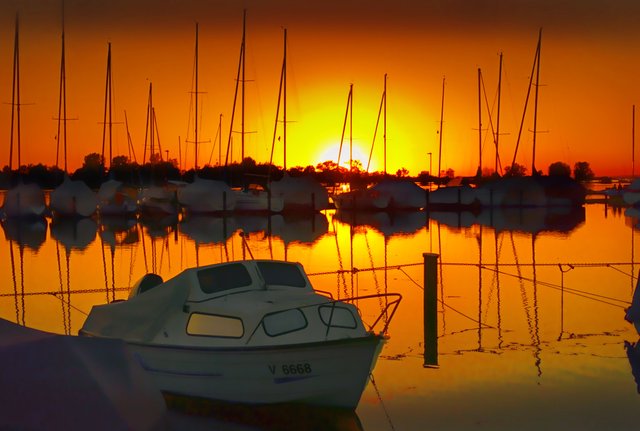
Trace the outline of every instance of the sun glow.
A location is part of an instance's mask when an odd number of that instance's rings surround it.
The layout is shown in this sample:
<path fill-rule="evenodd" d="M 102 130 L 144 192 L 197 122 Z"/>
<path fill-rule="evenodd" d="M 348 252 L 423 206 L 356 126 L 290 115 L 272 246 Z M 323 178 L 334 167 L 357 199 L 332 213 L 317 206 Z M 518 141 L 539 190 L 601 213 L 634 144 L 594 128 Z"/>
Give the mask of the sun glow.
<path fill-rule="evenodd" d="M 325 161 L 333 161 L 334 163 L 338 163 L 338 157 L 340 149 L 340 142 L 323 145 L 317 158 L 319 164 Z M 369 150 L 364 149 L 358 144 L 354 143 L 351 152 L 355 167 L 359 162 L 362 170 L 367 170 L 367 164 L 369 160 Z M 342 146 L 342 150 L 340 154 L 339 165 L 349 170 L 350 154 L 349 142 L 344 142 Z M 376 160 L 375 156 L 372 156 L 369 166 L 368 172 L 374 172 L 378 170 L 379 165 Z"/>

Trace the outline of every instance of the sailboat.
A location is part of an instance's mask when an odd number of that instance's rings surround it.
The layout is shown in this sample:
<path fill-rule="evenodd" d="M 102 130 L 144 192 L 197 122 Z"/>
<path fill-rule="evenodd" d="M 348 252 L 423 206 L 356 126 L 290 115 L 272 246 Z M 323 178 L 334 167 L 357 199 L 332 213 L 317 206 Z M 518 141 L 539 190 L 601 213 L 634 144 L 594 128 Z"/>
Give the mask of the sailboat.
<path fill-rule="evenodd" d="M 101 216 L 129 216 L 135 214 L 137 207 L 136 199 L 134 193 L 128 193 L 122 182 L 112 178 L 107 181 L 102 183 L 97 193 L 98 203 L 98 211 Z M 102 160 L 104 161 L 105 145 L 105 140 L 107 129 L 109 133 L 109 165 L 111 168 L 112 158 L 112 121 L 111 112 L 112 102 L 111 57 L 111 43 L 108 44 L 105 102 L 105 107 L 103 129 Z"/>
<path fill-rule="evenodd" d="M 284 201 L 281 196 L 276 196 L 265 186 L 257 184 L 250 184 L 240 189 L 233 189 L 233 193 L 235 200 L 235 212 L 258 212 L 277 213 L 282 211 L 284 207 Z M 229 160 L 229 150 L 231 146 L 233 129 L 233 123 L 238 92 L 238 84 L 241 83 L 241 155 L 243 161 L 245 156 L 245 145 L 244 141 L 245 133 L 245 124 L 244 120 L 245 114 L 245 82 L 246 46 L 246 9 L 243 14 L 243 29 L 236 85 L 227 151 L 226 164 Z"/>
<path fill-rule="evenodd" d="M 63 183 L 53 190 L 50 196 L 50 208 L 54 217 L 88 217 L 94 214 L 97 209 L 97 196 L 83 181 L 71 180 L 67 173 L 67 157 L 66 124 L 68 120 L 66 113 L 66 82 L 64 16 L 63 18 L 61 41 L 62 50 L 61 57 L 60 88 L 59 110 L 58 121 L 58 131 L 57 138 L 59 144 L 60 134 L 60 126 L 62 123 L 63 129 L 64 161 L 65 173 Z"/>
<path fill-rule="evenodd" d="M 540 29 L 524 110 L 514 153 L 511 169 L 516 166 L 516 158 L 523 126 L 531 88 L 535 88 L 534 99 L 532 160 L 531 167 L 531 176 L 526 177 L 520 176 L 514 176 L 497 179 L 486 183 L 479 188 L 478 197 L 482 206 L 491 207 L 530 207 L 581 206 L 584 202 L 585 192 L 584 187 L 576 181 L 568 177 L 556 176 L 542 176 L 535 166 L 536 146 L 537 129 L 538 107 L 538 93 L 540 85 L 540 69 L 542 29 Z"/>
<path fill-rule="evenodd" d="M 387 138 L 387 116 L 387 74 L 384 75 L 384 87 L 378 117 L 379 122 L 381 112 L 383 115 L 383 139 L 384 149 L 383 154 L 385 178 L 381 181 L 371 187 L 371 190 L 391 196 L 387 210 L 418 210 L 426 207 L 426 192 L 420 187 L 412 181 L 387 176 L 386 154 L 387 146 L 386 140 Z M 374 134 L 374 142 L 372 143 L 371 152 L 373 151 L 373 145 L 375 142 L 375 132 Z M 376 126 L 376 132 L 377 132 L 378 122 Z"/>
<path fill-rule="evenodd" d="M 287 172 L 287 107 L 286 103 L 287 85 L 287 71 L 286 67 L 287 55 L 287 30 L 284 28 L 284 51 L 277 110 L 276 115 L 276 121 L 273 137 L 270 166 L 273 161 L 273 151 L 275 146 L 281 98 L 282 98 L 283 114 L 283 160 L 284 174 L 282 178 L 268 183 L 273 196 L 282 198 L 283 202 L 283 210 L 287 212 L 313 212 L 327 209 L 329 206 L 329 201 L 328 194 L 325 188 L 312 177 L 307 175 L 296 177 L 291 177 Z"/>
<path fill-rule="evenodd" d="M 233 210 L 235 206 L 235 196 L 231 189 L 225 182 L 221 181 L 200 178 L 197 173 L 198 165 L 198 97 L 199 93 L 198 88 L 198 23 L 196 23 L 195 46 L 195 89 L 194 93 L 195 101 L 195 113 L 194 117 L 195 125 L 194 129 L 195 139 L 194 138 L 195 152 L 194 181 L 186 186 L 178 188 L 177 193 L 177 200 L 187 213 L 196 214 L 202 214 L 229 211 Z"/>
<path fill-rule="evenodd" d="M 35 184 L 24 184 L 20 178 L 18 184 L 8 190 L 5 194 L 1 212 L 5 218 L 42 218 L 46 209 L 44 194 L 40 187 Z M 14 134 L 17 139 L 17 160 L 19 169 L 21 162 L 20 157 L 21 153 L 20 130 L 20 87 L 19 80 L 20 76 L 19 69 L 19 23 L 18 16 L 16 16 L 13 67 L 13 77 L 11 129 L 9 165 L 9 170 L 12 170 L 14 143 Z M 15 126 L 16 133 L 14 133 L 14 124 Z"/>
<path fill-rule="evenodd" d="M 355 188 L 345 192 L 333 195 L 332 199 L 337 210 L 346 210 L 377 211 L 384 210 L 388 207 L 390 200 L 390 195 L 386 193 L 382 193 L 378 191 L 367 188 L 360 189 Z M 350 157 L 349 163 L 350 173 L 353 169 L 352 147 L 353 142 L 352 129 L 353 93 L 353 84 L 350 84 L 350 88 L 347 103 L 347 107 L 338 158 L 338 166 L 339 164 L 340 154 L 342 150 L 342 145 L 344 138 L 344 134 L 347 124 L 347 120 L 349 120 L 350 136 L 349 134 Z"/>
<path fill-rule="evenodd" d="M 145 186 L 138 190 L 137 201 L 139 213 L 143 216 L 149 218 L 164 218 L 165 216 L 170 220 L 177 222 L 178 209 L 177 204 L 176 192 L 161 185 L 154 184 L 152 180 L 152 184 Z M 157 126 L 157 122 L 153 100 L 153 86 L 150 81 L 149 88 L 147 110 L 147 117 L 145 133 L 145 140 L 143 158 L 143 165 L 146 159 L 147 146 L 149 149 L 149 163 L 152 164 L 161 160 L 162 149 L 158 138 L 158 147 L 156 152 Z"/>

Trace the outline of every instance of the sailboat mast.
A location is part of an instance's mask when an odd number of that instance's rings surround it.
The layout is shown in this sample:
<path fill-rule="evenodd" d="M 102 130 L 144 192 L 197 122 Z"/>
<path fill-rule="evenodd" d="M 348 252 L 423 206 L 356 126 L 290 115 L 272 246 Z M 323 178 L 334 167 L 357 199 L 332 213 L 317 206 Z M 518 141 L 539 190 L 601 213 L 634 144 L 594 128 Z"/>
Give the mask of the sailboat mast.
<path fill-rule="evenodd" d="M 196 21 L 195 40 L 195 129 L 194 133 L 195 138 L 194 143 L 195 148 L 194 163 L 194 171 L 197 171 L 198 167 L 198 24 Z"/>
<path fill-rule="evenodd" d="M 241 116 L 241 163 L 244 159 L 245 155 L 245 76 L 246 54 L 246 9 L 243 12 L 243 26 L 242 45 L 241 49 L 242 53 L 242 61 L 241 96 L 242 107 Z"/>
<path fill-rule="evenodd" d="M 109 167 L 111 166 L 112 158 L 112 115 L 111 102 L 112 98 L 111 87 L 111 43 L 108 43 L 108 49 L 106 73 L 105 96 L 105 100 L 103 122 L 102 151 L 102 162 L 105 166 L 105 149 L 107 129 L 108 124 L 109 142 Z"/>
<path fill-rule="evenodd" d="M 65 58 L 65 43 L 64 20 L 64 5 L 63 3 L 61 46 L 61 56 L 60 79 L 59 96 L 58 123 L 56 141 L 57 139 L 56 160 L 56 166 L 58 166 L 58 162 L 60 150 L 61 124 L 62 122 L 62 133 L 64 162 L 64 171 L 67 172 L 67 134 L 66 119 L 67 121 L 66 112 L 66 81 Z"/>
<path fill-rule="evenodd" d="M 343 124 L 343 128 L 340 143 L 337 160 L 337 164 L 339 168 L 341 158 L 342 150 L 343 145 L 347 122 L 351 108 L 351 104 L 353 89 L 353 84 L 350 84 L 350 90 L 348 96 L 347 105 L 344 119 Z"/>
<path fill-rule="evenodd" d="M 479 136 L 478 134 L 479 144 L 479 163 L 477 173 L 476 175 L 479 177 L 482 175 L 482 113 L 481 115 L 482 109 L 482 93 L 481 89 L 482 85 L 482 79 L 481 68 L 477 68 L 478 90 L 478 128 Z"/>
<path fill-rule="evenodd" d="M 635 105 L 633 105 L 632 108 L 632 152 L 631 156 L 632 164 L 632 172 L 631 177 L 634 178 L 635 176 Z"/>
<path fill-rule="evenodd" d="M 349 99 L 350 103 L 349 110 L 349 123 L 350 133 L 349 140 L 350 148 L 349 171 L 351 175 L 353 168 L 353 112 L 353 84 L 350 84 L 350 94 Z"/>
<path fill-rule="evenodd" d="M 497 104 L 497 115 L 495 137 L 495 165 L 494 172 L 498 173 L 499 163 L 499 147 L 500 125 L 500 120 L 501 98 L 501 88 L 502 74 L 503 58 L 503 54 L 504 53 L 500 52 L 499 57 L 499 77 L 498 81 Z"/>
<path fill-rule="evenodd" d="M 445 77 L 443 77 L 442 86 L 441 112 L 440 118 L 439 139 L 439 146 L 438 169 L 438 178 L 440 178 L 441 172 L 442 145 L 443 133 L 443 120 L 444 112 L 445 90 Z"/>
<path fill-rule="evenodd" d="M 11 171 L 12 167 L 14 143 L 14 121 L 17 120 L 17 154 L 18 170 L 21 163 L 20 126 L 20 97 L 19 74 L 19 17 L 16 13 L 14 46 L 13 71 L 12 103 L 11 124 L 10 152 L 9 159 L 9 170 Z M 17 118 L 13 118 L 15 114 Z"/>
<path fill-rule="evenodd" d="M 219 151 L 218 166 L 221 166 L 222 154 L 222 122 L 223 114 L 220 114 L 219 119 L 219 126 L 218 130 L 219 136 Z"/>
<path fill-rule="evenodd" d="M 284 170 L 286 173 L 287 167 L 287 72 L 286 68 L 287 58 L 287 30 L 285 27 L 284 32 L 284 47 L 283 66 L 282 70 L 283 82 L 283 160 Z"/>
<path fill-rule="evenodd" d="M 537 129 L 537 122 L 538 106 L 539 82 L 540 68 L 541 50 L 541 46 L 542 28 L 539 31 L 539 37 L 537 51 L 536 83 L 535 85 L 534 108 L 533 140 L 532 165 L 532 170 L 531 174 L 536 176 L 537 172 L 535 166 L 536 143 Z"/>
<path fill-rule="evenodd" d="M 383 107 L 384 111 L 383 120 L 383 165 L 384 174 L 387 175 L 387 75 L 385 72 L 384 79 L 383 102 L 384 103 Z"/>

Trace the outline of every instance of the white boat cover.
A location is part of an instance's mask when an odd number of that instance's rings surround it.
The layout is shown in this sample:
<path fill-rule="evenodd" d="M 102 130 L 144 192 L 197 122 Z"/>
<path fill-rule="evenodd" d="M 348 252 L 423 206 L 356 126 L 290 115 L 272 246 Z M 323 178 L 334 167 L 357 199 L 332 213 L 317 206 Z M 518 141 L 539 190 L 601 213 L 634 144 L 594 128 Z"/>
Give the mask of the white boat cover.
<path fill-rule="evenodd" d="M 0 318 L 0 412 L 0 429 L 25 430 L 89 430 L 93 429 L 130 430 L 157 430 L 166 429 L 167 417 L 165 404 L 162 395 L 122 341 L 52 334 L 20 326 Z"/>
<path fill-rule="evenodd" d="M 77 216 L 88 217 L 94 214 L 97 210 L 98 200 L 96 194 L 82 181 L 73 181 L 66 174 L 63 183 L 51 192 L 50 201 L 50 208 L 55 214 L 63 216 Z"/>
<path fill-rule="evenodd" d="M 307 175 L 296 177 L 292 177 L 285 173 L 281 180 L 270 182 L 269 186 L 273 195 L 282 197 L 285 211 L 292 210 L 310 210 L 319 211 L 329 208 L 329 200 L 327 190 L 313 178 Z"/>
<path fill-rule="evenodd" d="M 135 296 L 123 302 L 93 307 L 91 313 L 84 323 L 83 330 L 89 333 L 99 333 L 102 337 L 121 338 L 129 341 L 150 342 L 165 324 L 168 317 L 177 309 L 181 310 L 189 294 L 189 283 L 170 283 L 171 279 L 165 285 L 156 287 L 140 295 Z M 178 276 L 174 280 L 182 278 Z M 185 275 L 184 271 L 181 275 Z"/>
<path fill-rule="evenodd" d="M 38 217 L 43 215 L 46 208 L 44 193 L 37 184 L 23 184 L 21 181 L 17 186 L 8 190 L 5 195 L 3 205 L 3 210 L 7 218 L 32 217 Z"/>
<path fill-rule="evenodd" d="M 429 193 L 429 205 L 455 205 L 468 206 L 473 205 L 477 198 L 477 190 L 465 185 L 463 186 L 447 186 L 434 190 Z"/>
<path fill-rule="evenodd" d="M 426 191 L 412 181 L 402 180 L 388 179 L 380 182 L 371 187 L 372 190 L 376 190 L 382 193 L 390 194 L 391 198 L 389 204 L 389 209 L 401 209 L 412 210 L 424 208 L 426 205 Z"/>
<path fill-rule="evenodd" d="M 103 215 L 122 215 L 134 213 L 137 209 L 137 203 L 134 193 L 128 193 L 122 182 L 110 178 L 107 182 L 102 183 L 97 193 L 98 203 L 98 208 L 102 216 Z"/>
<path fill-rule="evenodd" d="M 122 302 L 94 306 L 82 327 L 82 332 L 88 335 L 97 335 L 103 337 L 121 338 L 129 342 L 154 343 L 166 342 L 164 331 L 173 331 L 167 327 L 176 315 L 183 315 L 185 304 L 188 300 L 196 303 L 212 299 L 217 296 L 225 296 L 224 307 L 225 315 L 241 316 L 247 328 L 256 327 L 266 311 L 274 311 L 274 302 L 282 305 L 283 309 L 312 303 L 327 302 L 328 299 L 314 293 L 301 267 L 299 271 L 293 271 L 298 265 L 287 263 L 292 269 L 283 272 L 280 265 L 265 276 L 282 280 L 292 278 L 291 282 L 281 281 L 295 285 L 295 289 L 274 290 L 258 283 L 257 265 L 269 265 L 269 261 L 243 261 L 187 269 L 163 283 L 134 296 Z M 243 291 L 242 300 L 238 294 L 225 295 L 229 292 L 237 292 Z M 177 330 L 184 331 L 184 326 Z M 140 287 L 134 286 L 134 291 Z"/>
<path fill-rule="evenodd" d="M 501 178 L 487 183 L 481 186 L 476 189 L 476 195 L 482 206 L 488 207 L 493 206 L 519 206 L 542 207 L 552 205 L 561 205 L 566 203 L 557 199 L 551 200 L 547 194 L 543 185 L 536 177 L 513 177 L 509 178 Z M 567 204 L 571 202 L 567 199 Z"/>
<path fill-rule="evenodd" d="M 225 182 L 216 180 L 202 179 L 195 175 L 194 182 L 178 189 L 177 193 L 178 201 L 187 211 L 195 213 L 208 213 L 226 211 L 232 211 L 235 206 L 235 195 L 229 186 Z"/>
<path fill-rule="evenodd" d="M 109 179 L 109 180 L 102 183 L 99 189 L 97 194 L 98 198 L 101 202 L 107 202 L 113 199 L 118 191 L 122 187 L 122 182 L 113 179 Z"/>

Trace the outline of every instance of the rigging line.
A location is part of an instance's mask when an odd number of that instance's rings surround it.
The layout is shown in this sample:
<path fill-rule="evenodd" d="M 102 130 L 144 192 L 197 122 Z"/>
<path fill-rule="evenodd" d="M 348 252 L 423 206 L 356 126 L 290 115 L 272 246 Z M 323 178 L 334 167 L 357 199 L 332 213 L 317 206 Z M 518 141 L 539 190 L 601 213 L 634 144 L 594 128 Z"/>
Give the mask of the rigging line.
<path fill-rule="evenodd" d="M 600 298 L 608 299 L 608 300 L 620 302 L 626 305 L 630 305 L 630 302 L 621 300 L 614 298 L 596 294 L 582 291 L 575 289 L 564 287 L 564 291 L 582 297 L 613 306 L 621 308 L 626 308 L 622 305 L 616 304 L 599 299 Z M 537 281 L 538 284 L 547 287 L 557 290 L 562 290 L 562 287 L 548 282 Z M 521 279 L 525 281 L 533 282 L 533 280 L 528 278 L 502 271 L 497 271 L 501 274 Z M 484 267 L 484 269 L 495 271 L 494 269 Z"/>
<path fill-rule="evenodd" d="M 12 279 L 14 291 L 13 295 L 15 299 L 16 321 L 20 325 L 20 317 L 18 299 L 17 281 L 16 276 L 15 265 L 15 261 L 13 248 L 12 241 L 9 242 L 12 273 Z"/>
<path fill-rule="evenodd" d="M 620 266 L 640 265 L 640 262 L 612 262 L 590 263 L 586 263 L 535 263 L 535 267 L 556 267 L 560 265 L 567 266 L 572 266 L 578 268 L 594 268 Z M 438 265 L 449 266 L 466 266 L 477 267 L 479 264 L 475 262 L 442 262 Z M 343 272 L 351 272 L 351 269 L 342 269 L 338 270 L 312 273 L 306 274 L 310 276 L 330 275 Z M 416 263 L 411 263 L 388 266 L 386 268 L 389 269 L 397 269 L 414 266 L 423 266 L 425 262 L 414 262 Z M 497 263 L 502 267 L 521 266 L 519 267 L 533 266 L 533 263 Z M 357 269 L 357 271 L 368 271 L 385 269 L 385 267 L 376 267 L 374 268 L 367 268 Z M 496 263 L 490 262 L 480 265 L 486 269 L 492 270 L 486 266 L 488 265 L 496 265 Z"/>
<path fill-rule="evenodd" d="M 85 315 L 86 316 L 88 316 L 88 313 L 71 304 L 71 302 L 64 299 L 64 297 L 59 297 L 57 292 L 47 292 L 43 294 L 45 294 L 50 295 L 61 301 L 63 305 L 67 305 L 68 308 L 72 308 L 77 311 Z M 70 331 L 70 328 L 68 332 L 65 326 L 65 333 L 68 335 Z M 77 293 L 79 292 L 75 292 L 73 293 Z"/>
<path fill-rule="evenodd" d="M 633 273 L 628 273 L 623 271 L 619 269 L 614 266 L 611 266 L 611 268 L 618 272 L 619 272 L 624 275 L 632 278 L 633 279 L 637 279 L 638 277 L 633 275 Z"/>
<path fill-rule="evenodd" d="M 381 395 L 376 383 L 372 372 L 369 373 L 369 378 L 370 380 L 382 407 L 388 422 L 392 430 L 395 430 L 395 428 L 388 411 L 381 396 Z"/>
<path fill-rule="evenodd" d="M 71 321 L 71 307 L 70 309 L 71 301 L 71 291 L 70 268 L 70 249 L 65 248 L 66 273 L 67 274 L 66 285 L 66 292 L 68 299 L 67 307 L 68 329 L 67 335 L 70 335 L 71 327 L 72 326 Z"/>
<path fill-rule="evenodd" d="M 374 267 L 373 262 L 373 258 L 371 249 L 368 238 L 367 231 L 365 231 L 364 236 L 366 246 L 368 253 L 369 258 L 371 265 L 372 269 Z M 375 270 L 373 270 L 372 273 L 376 290 L 377 293 L 380 294 L 380 288 L 378 279 L 377 274 Z M 382 297 L 379 297 L 379 301 L 381 309 L 383 308 L 383 301 Z M 387 323 L 386 320 L 385 318 L 385 323 Z"/>
<path fill-rule="evenodd" d="M 21 244 L 19 247 L 20 262 L 19 260 L 20 270 L 20 276 L 21 290 L 22 296 L 21 294 L 22 317 L 22 322 L 23 326 L 26 326 L 25 315 L 25 299 L 24 295 L 25 291 L 24 276 L 24 248 Z"/>
<path fill-rule="evenodd" d="M 22 295 L 26 297 L 32 296 L 55 295 L 63 295 L 67 292 L 58 292 L 60 291 L 52 291 L 26 292 Z M 89 294 L 104 293 L 104 288 L 93 288 L 91 289 L 87 289 L 75 290 L 69 293 L 76 294 Z M 122 287 L 120 288 L 116 288 L 116 291 L 128 292 L 130 287 Z M 16 296 L 12 293 L 1 293 L 0 298 L 5 297 Z"/>
<path fill-rule="evenodd" d="M 101 244 L 101 253 L 103 268 L 103 274 L 105 286 L 106 300 L 109 301 L 109 295 L 108 280 L 106 264 L 106 257 L 104 251 L 104 240 L 102 236 L 100 236 Z"/>
<path fill-rule="evenodd" d="M 478 324 L 487 328 L 496 329 L 496 328 L 471 317 L 454 308 L 446 303 L 440 298 L 437 298 L 437 301 L 443 305 L 441 306 L 448 308 L 453 311 L 466 318 Z M 407 278 L 419 288 L 424 291 L 424 287 L 416 281 L 405 271 L 401 268 L 396 268 L 401 272 L 407 276 Z"/>
<path fill-rule="evenodd" d="M 496 153 L 497 151 L 498 139 L 499 139 L 497 131 L 494 127 L 492 113 L 493 110 L 489 108 L 489 104 L 487 96 L 486 88 L 485 87 L 484 80 L 481 76 L 481 81 L 485 102 L 486 107 L 489 114 L 489 121 L 491 130 L 491 134 L 493 138 L 494 147 L 496 147 Z M 497 155 L 498 166 L 502 171 L 501 161 L 498 152 Z M 497 94 L 496 97 L 497 99 Z M 486 140 L 486 135 L 485 138 Z"/>
<path fill-rule="evenodd" d="M 62 273 L 61 261 L 60 256 L 60 244 L 56 242 L 56 251 L 58 271 L 59 284 L 60 294 L 62 295 L 64 291 Z M 68 333 L 67 324 L 66 311 L 65 304 L 61 302 L 62 311 L 63 325 L 65 333 Z"/>

